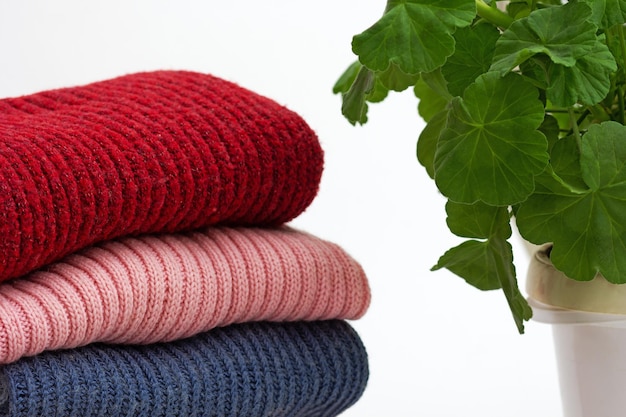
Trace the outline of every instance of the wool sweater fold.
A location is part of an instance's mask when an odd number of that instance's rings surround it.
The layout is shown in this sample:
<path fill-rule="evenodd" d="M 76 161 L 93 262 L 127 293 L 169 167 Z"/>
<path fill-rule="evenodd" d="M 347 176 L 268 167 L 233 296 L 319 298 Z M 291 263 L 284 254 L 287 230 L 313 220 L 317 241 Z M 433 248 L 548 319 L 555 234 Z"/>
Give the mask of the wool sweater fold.
<path fill-rule="evenodd" d="M 47 91 L 27 96 L 0 100 L 0 260 L 0 281 L 18 277 L 97 242 L 129 235 L 190 230 L 211 225 L 277 225 L 289 221 L 306 209 L 316 195 L 322 171 L 323 155 L 317 136 L 300 116 L 271 100 L 229 82 L 210 75 L 183 71 L 157 71 L 128 75 L 84 86 Z"/>
<path fill-rule="evenodd" d="M 143 344 L 175 340 L 236 322 L 263 321 L 287 321 L 361 318 L 368 307 L 371 296 L 367 278 L 359 263 L 338 245 L 286 226 L 276 228 L 230 227 L 210 227 L 194 232 L 127 237 L 98 244 L 18 279 L 0 283 L 0 364 L 7 363 L 48 350 L 72 348 L 96 342 Z"/>
<path fill-rule="evenodd" d="M 360 399 L 368 379 L 367 353 L 357 334 L 345 321 L 329 321 L 284 323 L 246 323 L 212 330 L 192 338 L 166 343 L 141 346 L 116 346 L 97 344 L 75 349 L 43 353 L 0 368 L 0 416 L 21 417 L 43 416 L 52 417 L 180 417 L 334 417 Z"/>

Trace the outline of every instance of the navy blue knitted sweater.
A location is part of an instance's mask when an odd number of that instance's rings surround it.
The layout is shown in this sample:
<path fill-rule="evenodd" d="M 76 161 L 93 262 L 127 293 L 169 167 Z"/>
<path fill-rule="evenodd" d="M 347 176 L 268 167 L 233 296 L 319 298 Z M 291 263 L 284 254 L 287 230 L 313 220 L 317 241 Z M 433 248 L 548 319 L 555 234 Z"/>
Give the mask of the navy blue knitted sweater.
<path fill-rule="evenodd" d="M 82 417 L 98 416 L 107 417 L 171 417 L 178 416 L 261 417 L 265 416 L 328 417 L 336 416 L 350 406 L 361 396 L 369 376 L 366 352 L 356 332 L 345 321 L 332 321 L 281 323 L 246 323 L 213 330 L 188 339 L 168 343 L 140 346 L 113 346 L 98 344 L 64 351 L 48 352 L 0 367 L 2 383 L 2 416 L 29 417 L 35 416 Z"/>

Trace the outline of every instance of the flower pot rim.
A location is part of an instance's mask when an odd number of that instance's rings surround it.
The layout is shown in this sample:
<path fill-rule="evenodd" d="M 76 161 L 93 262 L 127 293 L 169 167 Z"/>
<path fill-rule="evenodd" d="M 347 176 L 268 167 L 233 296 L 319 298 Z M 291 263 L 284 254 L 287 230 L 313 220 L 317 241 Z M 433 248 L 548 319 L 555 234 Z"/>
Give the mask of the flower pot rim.
<path fill-rule="evenodd" d="M 607 281 L 599 274 L 593 279 L 589 281 L 576 281 L 568 277 L 552 265 L 549 255 L 551 244 L 546 244 L 536 250 L 530 260 L 526 282 L 526 289 L 529 301 L 535 312 L 534 318 L 538 321 L 545 321 L 555 324 L 559 323 L 566 324 L 623 321 L 626 325 L 626 284 L 614 284 Z"/>

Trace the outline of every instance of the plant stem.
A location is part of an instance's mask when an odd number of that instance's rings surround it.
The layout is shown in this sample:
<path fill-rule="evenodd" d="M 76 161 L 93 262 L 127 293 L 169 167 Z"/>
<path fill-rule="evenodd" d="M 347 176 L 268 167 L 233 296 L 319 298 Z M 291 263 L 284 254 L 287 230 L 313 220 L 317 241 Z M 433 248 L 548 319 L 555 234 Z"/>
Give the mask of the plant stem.
<path fill-rule="evenodd" d="M 571 110 L 572 111 L 576 112 L 576 111 L 570 108 L 566 109 L 556 109 L 546 108 L 546 112 L 551 113 L 565 113 L 569 114 Z"/>
<path fill-rule="evenodd" d="M 617 89 L 618 101 L 618 110 L 617 121 L 622 124 L 624 124 L 625 119 L 624 118 L 625 109 L 624 96 L 624 92 L 622 87 L 618 87 Z"/>
<path fill-rule="evenodd" d="M 587 108 L 582 112 L 576 121 L 576 125 L 579 126 L 580 126 L 591 113 L 591 111 Z"/>
<path fill-rule="evenodd" d="M 475 0 L 478 15 L 482 18 L 502 28 L 508 28 L 513 22 L 515 20 L 505 13 L 496 8 L 492 7 L 487 4 L 482 0 Z"/>
<path fill-rule="evenodd" d="M 575 114 L 574 110 L 570 106 L 569 110 L 569 114 L 570 118 L 571 128 L 577 143 L 579 150 L 582 151 L 582 141 Z"/>

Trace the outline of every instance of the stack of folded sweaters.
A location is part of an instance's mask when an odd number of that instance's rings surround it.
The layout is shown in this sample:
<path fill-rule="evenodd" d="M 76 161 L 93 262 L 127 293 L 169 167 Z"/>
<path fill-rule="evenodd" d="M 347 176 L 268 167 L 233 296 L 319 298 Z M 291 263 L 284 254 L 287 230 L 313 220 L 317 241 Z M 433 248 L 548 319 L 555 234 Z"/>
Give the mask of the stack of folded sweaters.
<path fill-rule="evenodd" d="M 371 297 L 365 273 L 340 246 L 284 225 L 305 210 L 317 194 L 324 158 L 316 135 L 299 116 L 271 100 L 214 76 L 182 71 L 161 71 L 133 74 L 80 87 L 61 89 L 0 101 L 0 416 L 317 416 L 337 416 L 361 397 L 368 378 L 367 356 L 360 339 L 346 321 L 362 317 Z"/>

